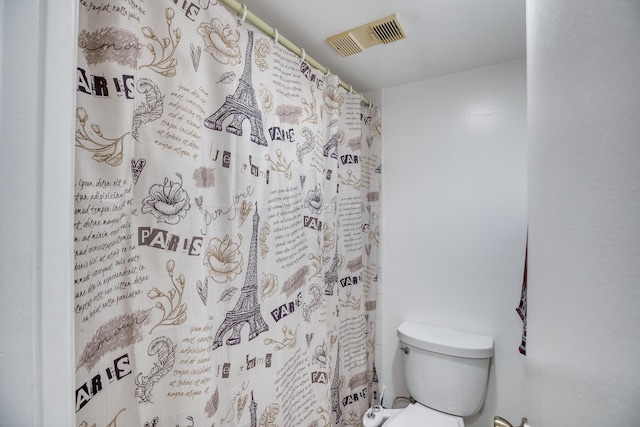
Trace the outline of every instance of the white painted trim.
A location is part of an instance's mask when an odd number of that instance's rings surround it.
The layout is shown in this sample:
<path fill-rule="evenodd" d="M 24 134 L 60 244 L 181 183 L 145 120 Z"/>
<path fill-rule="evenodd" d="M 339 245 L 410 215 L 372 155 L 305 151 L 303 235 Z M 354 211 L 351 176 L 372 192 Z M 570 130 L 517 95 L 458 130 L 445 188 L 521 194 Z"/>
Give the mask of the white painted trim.
<path fill-rule="evenodd" d="M 40 309 L 35 312 L 36 327 L 40 326 L 40 333 L 35 335 L 36 360 L 40 360 L 40 372 L 36 372 L 36 383 L 40 381 L 40 396 L 36 398 L 36 426 L 75 426 L 74 397 L 74 334 L 73 296 L 73 208 L 75 85 L 77 26 L 78 16 L 76 0 L 49 0 L 42 3 L 42 35 L 41 44 L 42 84 L 41 99 L 43 107 L 41 117 L 41 167 L 40 186 L 37 196 L 40 204 L 40 228 L 38 236 L 41 240 L 39 259 L 35 263 L 40 266 L 36 300 L 40 302 Z"/>

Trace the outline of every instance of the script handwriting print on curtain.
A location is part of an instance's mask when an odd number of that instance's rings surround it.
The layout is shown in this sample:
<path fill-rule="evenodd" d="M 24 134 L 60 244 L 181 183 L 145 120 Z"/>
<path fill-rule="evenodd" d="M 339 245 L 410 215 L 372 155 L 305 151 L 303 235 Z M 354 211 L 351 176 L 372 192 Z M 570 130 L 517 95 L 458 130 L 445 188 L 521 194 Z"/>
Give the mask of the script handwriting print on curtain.
<path fill-rule="evenodd" d="M 378 260 L 381 121 L 377 109 L 360 107 L 360 98 L 341 89 L 336 75 L 324 75 L 219 4 L 184 8 L 171 2 L 164 6 L 133 0 L 121 5 L 80 4 L 76 124 L 75 235 L 76 411 L 78 425 L 203 426 L 320 426 L 357 424 L 370 402 L 375 375 L 373 358 Z"/>

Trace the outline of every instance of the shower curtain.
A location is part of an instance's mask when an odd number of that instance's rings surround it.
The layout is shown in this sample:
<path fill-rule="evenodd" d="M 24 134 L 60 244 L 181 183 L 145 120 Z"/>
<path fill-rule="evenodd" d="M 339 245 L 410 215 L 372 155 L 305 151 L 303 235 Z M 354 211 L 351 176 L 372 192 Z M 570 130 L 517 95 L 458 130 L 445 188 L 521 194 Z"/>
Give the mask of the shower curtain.
<path fill-rule="evenodd" d="M 80 0 L 75 137 L 76 155 L 74 241 L 75 258 L 76 414 L 77 426 L 181 426 L 358 426 L 377 386 L 374 363 L 376 294 L 379 249 L 381 120 L 378 109 L 361 107 L 361 97 L 341 89 L 337 76 L 323 74 L 221 5 L 203 1 L 166 1 L 122 0 L 108 3 Z"/>

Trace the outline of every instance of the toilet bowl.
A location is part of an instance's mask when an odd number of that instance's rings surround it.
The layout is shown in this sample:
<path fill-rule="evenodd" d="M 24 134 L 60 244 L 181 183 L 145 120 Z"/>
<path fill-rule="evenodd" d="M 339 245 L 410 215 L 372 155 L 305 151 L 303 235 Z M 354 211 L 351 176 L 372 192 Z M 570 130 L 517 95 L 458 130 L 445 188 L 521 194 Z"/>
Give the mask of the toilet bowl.
<path fill-rule="evenodd" d="M 384 427 L 405 427 L 409 426 L 440 427 L 464 427 L 463 419 L 460 417 L 436 411 L 418 403 L 413 403 L 402 409 L 383 409 L 379 411 L 382 414 L 375 420 L 369 415 L 373 408 L 369 409 L 363 418 L 363 427 L 377 427 L 384 424 Z"/>
<path fill-rule="evenodd" d="M 411 396 L 416 402 L 403 409 L 387 409 L 379 407 L 369 408 L 363 417 L 363 427 L 376 427 L 383 424 L 387 427 L 464 427 L 463 417 L 472 415 L 480 411 L 484 402 L 488 380 L 489 362 L 493 354 L 493 337 L 412 322 L 405 321 L 398 328 L 397 332 L 400 344 L 405 384 Z"/>

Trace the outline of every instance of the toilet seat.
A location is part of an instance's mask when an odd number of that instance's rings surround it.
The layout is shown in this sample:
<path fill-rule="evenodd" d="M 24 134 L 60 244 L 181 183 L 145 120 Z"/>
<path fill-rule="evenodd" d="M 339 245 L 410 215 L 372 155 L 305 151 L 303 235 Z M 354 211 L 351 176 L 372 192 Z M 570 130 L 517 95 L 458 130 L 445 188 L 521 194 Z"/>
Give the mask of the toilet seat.
<path fill-rule="evenodd" d="M 436 411 L 418 403 L 413 403 L 408 406 L 391 417 L 384 423 L 383 427 L 464 427 L 463 418 L 452 415 Z"/>

